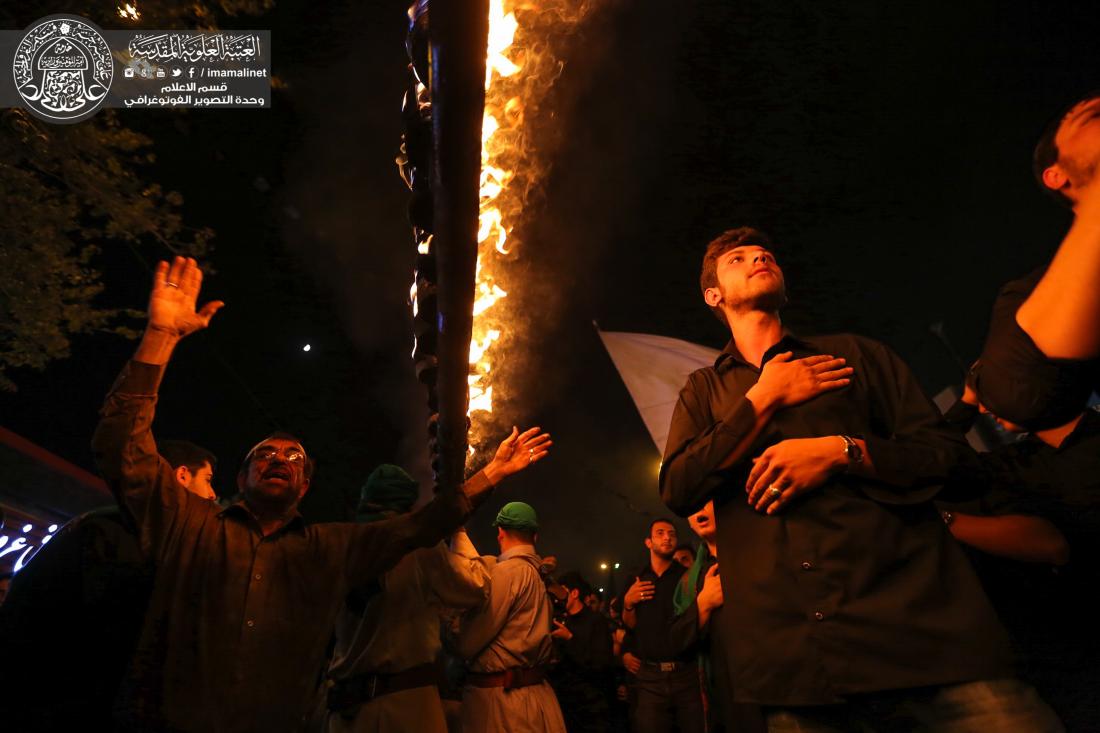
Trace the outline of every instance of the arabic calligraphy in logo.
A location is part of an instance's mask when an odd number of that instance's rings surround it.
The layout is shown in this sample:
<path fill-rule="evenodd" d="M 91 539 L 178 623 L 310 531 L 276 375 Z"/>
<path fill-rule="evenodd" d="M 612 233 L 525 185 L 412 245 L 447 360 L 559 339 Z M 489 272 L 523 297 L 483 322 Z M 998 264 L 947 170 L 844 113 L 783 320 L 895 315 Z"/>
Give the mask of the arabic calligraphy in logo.
<path fill-rule="evenodd" d="M 110 49 L 100 31 L 86 19 L 70 16 L 53 16 L 39 21 L 25 34 L 16 51 L 13 66 L 16 88 L 30 111 L 52 122 L 76 122 L 92 115 L 105 100 L 113 79 L 113 60 Z"/>

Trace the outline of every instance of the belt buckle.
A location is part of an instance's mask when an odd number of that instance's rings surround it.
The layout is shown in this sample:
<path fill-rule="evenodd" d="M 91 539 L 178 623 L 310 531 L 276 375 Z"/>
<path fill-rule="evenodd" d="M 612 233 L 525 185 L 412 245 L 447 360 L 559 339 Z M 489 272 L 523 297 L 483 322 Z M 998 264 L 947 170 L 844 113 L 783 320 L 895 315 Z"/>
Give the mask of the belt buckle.
<path fill-rule="evenodd" d="M 659 670 L 662 672 L 671 672 L 675 671 L 675 666 L 676 666 L 674 662 L 659 662 Z"/>

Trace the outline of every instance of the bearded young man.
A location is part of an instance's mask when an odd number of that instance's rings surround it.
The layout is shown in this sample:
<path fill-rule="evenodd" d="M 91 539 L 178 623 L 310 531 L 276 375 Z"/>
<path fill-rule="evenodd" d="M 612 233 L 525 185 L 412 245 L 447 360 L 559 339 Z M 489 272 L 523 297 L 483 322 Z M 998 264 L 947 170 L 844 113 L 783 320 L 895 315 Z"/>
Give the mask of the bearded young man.
<path fill-rule="evenodd" d="M 635 581 L 623 596 L 623 623 L 631 631 L 632 651 L 623 654 L 624 665 L 635 677 L 631 714 L 632 728 L 637 733 L 665 733 L 676 728 L 684 733 L 703 733 L 706 729 L 703 694 L 697 663 L 698 630 L 701 624 L 698 613 L 678 614 L 674 605 L 674 597 L 686 570 L 672 558 L 678 541 L 676 527 L 668 519 L 657 519 L 651 522 L 645 545 L 649 552 L 648 562 L 637 572 Z"/>
<path fill-rule="evenodd" d="M 536 449 L 511 436 L 492 461 L 457 492 L 444 491 L 423 508 L 398 518 L 366 524 L 344 523 L 306 525 L 297 506 L 309 487 L 313 465 L 300 441 L 282 432 L 264 439 L 249 451 L 237 476 L 241 499 L 224 509 L 183 489 L 170 465 L 157 453 L 151 430 L 159 383 L 173 350 L 182 338 L 206 327 L 222 304 L 219 300 L 196 309 L 203 276 L 194 260 L 178 258 L 157 265 L 148 311 L 148 324 L 138 349 L 107 396 L 92 444 L 97 464 L 116 497 L 137 521 L 143 550 L 155 567 L 154 585 L 137 648 L 119 703 L 117 727 L 124 730 L 283 731 L 302 728 L 311 712 L 317 681 L 337 613 L 351 589 L 368 585 L 415 548 L 432 546 L 455 530 L 498 481 L 530 464 Z"/>
<path fill-rule="evenodd" d="M 1006 637 L 967 561 L 930 501 L 967 444 L 944 423 L 902 360 L 880 343 L 853 335 L 799 337 L 783 329 L 778 310 L 786 303 L 785 282 L 766 235 L 748 227 L 726 232 L 707 246 L 700 282 L 705 302 L 730 329 L 732 339 L 714 365 L 691 374 L 673 414 L 660 480 L 662 498 L 673 511 L 686 517 L 713 499 L 724 596 L 729 600 L 715 618 L 730 674 L 718 685 L 733 702 L 762 705 L 769 731 L 897 730 L 972 731 L 1059 731 L 1062 726 L 1031 688 L 1013 679 Z"/>

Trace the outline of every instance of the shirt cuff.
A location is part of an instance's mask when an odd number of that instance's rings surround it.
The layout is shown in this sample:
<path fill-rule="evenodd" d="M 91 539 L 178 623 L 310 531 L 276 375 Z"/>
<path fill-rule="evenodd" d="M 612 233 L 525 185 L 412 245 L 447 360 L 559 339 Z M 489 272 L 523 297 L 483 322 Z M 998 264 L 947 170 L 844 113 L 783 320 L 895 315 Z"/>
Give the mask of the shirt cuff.
<path fill-rule="evenodd" d="M 143 396 L 156 396 L 164 371 L 164 365 L 157 365 L 131 360 L 126 366 L 117 380 L 113 391 L 120 394 Z"/>

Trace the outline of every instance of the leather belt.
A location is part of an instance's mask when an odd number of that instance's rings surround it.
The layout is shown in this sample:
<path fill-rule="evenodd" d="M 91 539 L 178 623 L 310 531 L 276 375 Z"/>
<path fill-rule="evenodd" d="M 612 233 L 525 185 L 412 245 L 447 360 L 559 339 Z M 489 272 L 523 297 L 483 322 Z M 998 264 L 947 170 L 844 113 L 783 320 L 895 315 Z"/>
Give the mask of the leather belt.
<path fill-rule="evenodd" d="M 663 672 L 675 672 L 683 670 L 690 666 L 694 666 L 693 663 L 671 661 L 665 662 L 658 662 L 642 661 L 644 666 Z"/>
<path fill-rule="evenodd" d="M 546 677 L 545 669 L 541 667 L 533 668 L 512 668 L 499 672 L 468 672 L 466 679 L 466 683 L 472 686 L 482 688 L 489 688 L 502 687 L 506 690 L 536 685 L 542 683 Z"/>
<path fill-rule="evenodd" d="M 428 663 L 390 674 L 381 673 L 357 675 L 343 680 L 331 680 L 327 699 L 329 711 L 336 712 L 368 702 L 384 695 L 415 688 L 438 685 L 440 676 L 437 666 L 432 663 Z"/>

